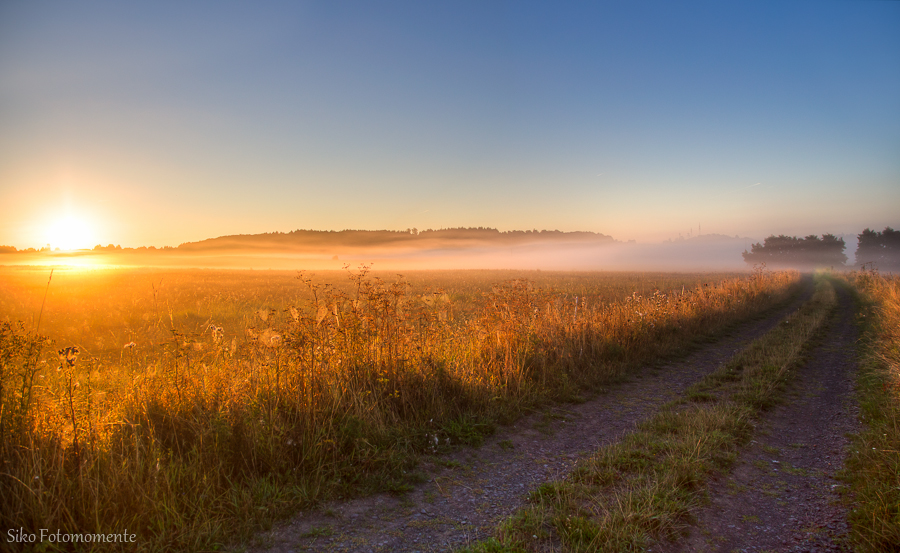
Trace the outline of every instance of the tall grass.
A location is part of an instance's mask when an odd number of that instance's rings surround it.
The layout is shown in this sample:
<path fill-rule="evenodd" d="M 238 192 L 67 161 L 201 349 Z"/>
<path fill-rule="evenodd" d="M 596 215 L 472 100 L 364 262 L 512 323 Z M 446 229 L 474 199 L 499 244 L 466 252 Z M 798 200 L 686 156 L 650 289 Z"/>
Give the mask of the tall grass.
<path fill-rule="evenodd" d="M 900 277 L 879 275 L 876 271 L 863 271 L 853 274 L 852 281 L 863 296 L 864 308 L 861 313 L 862 329 L 860 371 L 858 382 L 861 416 L 866 428 L 855 439 L 844 475 L 850 483 L 854 506 L 850 518 L 853 536 L 860 551 L 900 551 Z"/>
<path fill-rule="evenodd" d="M 463 305 L 442 289 L 412 291 L 404 278 L 387 281 L 362 269 L 339 286 L 300 275 L 297 285 L 305 289 L 305 301 L 284 302 L 281 308 L 255 309 L 244 321 L 243 336 L 230 336 L 212 317 L 189 328 L 154 293 L 155 309 L 135 316 L 147 325 L 146 336 L 134 332 L 115 357 L 87 355 L 82 347 L 58 348 L 23 324 L 6 321 L 0 328 L 0 406 L 2 527 L 87 532 L 136 532 L 139 550 L 211 549 L 299 507 L 324 498 L 382 490 L 403 491 L 415 477 L 414 456 L 462 443 L 477 443 L 496 421 L 510 418 L 544 401 L 571 398 L 593 386 L 610 381 L 640 363 L 681 350 L 698 338 L 783 300 L 799 277 L 793 273 L 760 273 L 667 293 L 637 294 L 604 303 L 591 296 L 555 293 L 522 278 L 494 286 Z"/>
<path fill-rule="evenodd" d="M 634 432 L 588 456 L 566 479 L 544 483 L 530 495 L 531 502 L 501 524 L 495 537 L 463 550 L 469 552 L 559 550 L 577 552 L 617 551 L 646 551 L 656 541 L 673 540 L 687 527 L 692 511 L 702 505 L 708 479 L 713 472 L 727 470 L 733 463 L 740 447 L 749 441 L 753 433 L 753 420 L 774 403 L 811 341 L 820 331 L 837 302 L 831 282 L 821 278 L 811 299 L 776 327 L 688 389 L 684 396 L 663 406 L 657 414 L 639 424 Z"/>

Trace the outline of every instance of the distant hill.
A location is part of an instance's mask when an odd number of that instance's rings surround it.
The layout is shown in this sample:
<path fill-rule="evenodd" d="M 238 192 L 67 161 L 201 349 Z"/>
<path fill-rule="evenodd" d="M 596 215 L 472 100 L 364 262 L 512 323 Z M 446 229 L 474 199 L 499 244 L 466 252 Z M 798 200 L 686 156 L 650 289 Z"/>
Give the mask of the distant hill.
<path fill-rule="evenodd" d="M 123 247 L 111 244 L 79 251 L 21 250 L 0 247 L 0 265 L 82 264 L 87 265 L 229 268 L 340 269 L 345 266 L 374 265 L 381 269 L 537 269 L 560 270 L 747 270 L 740 253 L 752 242 L 751 238 L 710 234 L 655 243 L 623 242 L 604 234 L 589 232 L 563 232 L 556 230 L 502 231 L 492 228 L 452 228 L 435 230 L 408 229 L 404 231 L 368 230 L 317 231 L 313 230 L 225 236 L 181 244 L 177 247 Z"/>
<path fill-rule="evenodd" d="M 320 231 L 312 230 L 296 230 L 291 232 L 225 236 L 181 244 L 177 250 L 193 252 L 242 249 L 278 251 L 300 251 L 312 253 L 331 253 L 338 254 L 363 250 L 394 249 L 463 249 L 475 247 L 504 247 L 558 243 L 591 245 L 612 244 L 616 242 L 611 236 L 589 232 L 562 232 L 557 230 L 511 231 L 502 232 L 496 229 L 479 227 L 426 230 L 409 229 L 405 231 L 367 230 Z"/>

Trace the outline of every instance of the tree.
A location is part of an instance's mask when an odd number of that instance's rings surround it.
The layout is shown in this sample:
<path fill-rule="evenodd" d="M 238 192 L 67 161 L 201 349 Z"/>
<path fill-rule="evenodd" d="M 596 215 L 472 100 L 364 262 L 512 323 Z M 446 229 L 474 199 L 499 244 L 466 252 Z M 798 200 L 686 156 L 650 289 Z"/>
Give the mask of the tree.
<path fill-rule="evenodd" d="M 831 234 L 825 234 L 820 238 L 816 235 L 811 235 L 801 238 L 783 235 L 776 236 L 772 235 L 765 239 L 763 244 L 757 243 L 752 245 L 750 252 L 744 251 L 742 255 L 746 263 L 753 265 L 764 263 L 771 267 L 789 267 L 803 269 L 809 269 L 823 266 L 828 267 L 843 266 L 848 258 L 843 252 L 846 246 L 844 240 Z"/>
<path fill-rule="evenodd" d="M 883 231 L 877 232 L 867 228 L 858 236 L 858 244 L 855 256 L 857 267 L 870 262 L 874 264 L 880 269 L 895 270 L 900 269 L 900 230 L 894 230 L 887 226 Z"/>

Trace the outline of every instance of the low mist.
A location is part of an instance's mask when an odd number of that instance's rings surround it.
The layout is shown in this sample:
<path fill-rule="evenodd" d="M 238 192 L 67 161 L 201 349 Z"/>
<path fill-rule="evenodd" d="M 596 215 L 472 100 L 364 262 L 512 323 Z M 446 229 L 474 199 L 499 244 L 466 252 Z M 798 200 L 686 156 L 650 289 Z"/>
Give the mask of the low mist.
<path fill-rule="evenodd" d="M 353 267 L 367 265 L 379 270 L 469 269 L 715 271 L 743 270 L 748 268 L 741 255 L 753 240 L 719 235 L 706 235 L 698 237 L 651 244 L 561 238 L 550 241 L 498 244 L 487 241 L 432 240 L 411 244 L 372 245 L 358 244 L 326 244 L 297 248 L 275 243 L 239 244 L 234 241 L 217 244 L 213 247 L 184 247 L 155 250 L 138 249 L 92 250 L 73 252 L 22 252 L 0 255 L 0 265 L 51 265 L 145 267 L 175 267 L 253 269 L 339 269 L 346 265 Z"/>

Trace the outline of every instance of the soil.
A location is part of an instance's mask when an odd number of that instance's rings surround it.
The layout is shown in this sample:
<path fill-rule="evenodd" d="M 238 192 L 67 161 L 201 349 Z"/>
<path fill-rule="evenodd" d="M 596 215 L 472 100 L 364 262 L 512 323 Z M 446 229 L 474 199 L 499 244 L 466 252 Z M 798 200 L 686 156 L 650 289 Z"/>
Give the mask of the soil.
<path fill-rule="evenodd" d="M 731 472 L 716 479 L 709 488 L 709 504 L 697 514 L 697 521 L 683 540 L 651 549 L 663 552 L 739 551 L 744 552 L 771 551 L 807 552 L 852 551 L 848 543 L 847 508 L 842 502 L 842 483 L 834 477 L 842 465 L 850 442 L 847 434 L 859 432 L 858 409 L 853 392 L 856 363 L 855 351 L 858 332 L 854 322 L 854 305 L 848 292 L 838 288 L 838 308 L 824 338 L 808 355 L 805 363 L 795 372 L 784 401 L 760 420 L 754 441 L 745 449 Z"/>
<path fill-rule="evenodd" d="M 255 538 L 248 551 L 277 553 L 293 551 L 404 552 L 448 551 L 492 536 L 497 524 L 524 505 L 529 493 L 548 480 L 564 479 L 580 460 L 632 431 L 637 423 L 654 415 L 663 404 L 678 397 L 690 385 L 710 373 L 752 341 L 760 337 L 810 296 L 812 288 L 808 284 L 804 293 L 761 320 L 752 321 L 681 360 L 639 370 L 631 380 L 613 386 L 584 404 L 556 405 L 523 418 L 486 439 L 480 448 L 464 448 L 451 454 L 423 458 L 419 466 L 429 480 L 401 497 L 385 494 L 323 504 L 315 510 L 302 513 Z M 813 421 L 815 432 L 790 427 L 797 414 L 773 412 L 773 430 L 753 443 L 748 455 L 758 450 L 767 464 L 765 474 L 745 478 L 748 483 L 774 474 L 772 482 L 759 481 L 761 497 L 768 500 L 765 490 L 780 490 L 771 501 L 788 501 L 798 529 L 826 535 L 830 524 L 837 535 L 847 530 L 840 525 L 841 512 L 828 501 L 817 500 L 825 492 L 832 497 L 830 479 L 823 489 L 816 478 L 829 478 L 840 463 L 844 432 L 852 430 L 852 425 L 835 426 Z M 797 389 L 798 398 L 814 402 L 816 416 L 833 416 L 843 421 L 846 413 L 831 408 L 850 390 L 844 364 L 838 363 L 834 378 L 843 382 L 834 393 L 817 369 L 798 375 L 798 381 L 814 377 L 816 384 Z M 737 528 L 732 519 L 719 530 L 718 526 L 698 526 L 687 542 L 707 546 L 706 531 L 727 536 L 764 532 L 748 522 Z M 845 313 L 830 334 L 835 342 L 826 360 L 843 351 L 852 352 L 850 315 Z M 741 508 L 724 479 L 716 482 L 711 496 L 729 498 L 732 508 Z M 778 465 L 806 471 L 802 481 L 781 483 Z M 755 458 L 748 457 L 737 466 L 736 474 L 753 471 Z M 727 538 L 708 547 L 739 542 L 736 538 Z M 793 533 L 777 543 L 793 543 Z M 851 309 L 842 295 L 841 311 Z M 766 448 L 778 449 L 777 455 Z"/>

